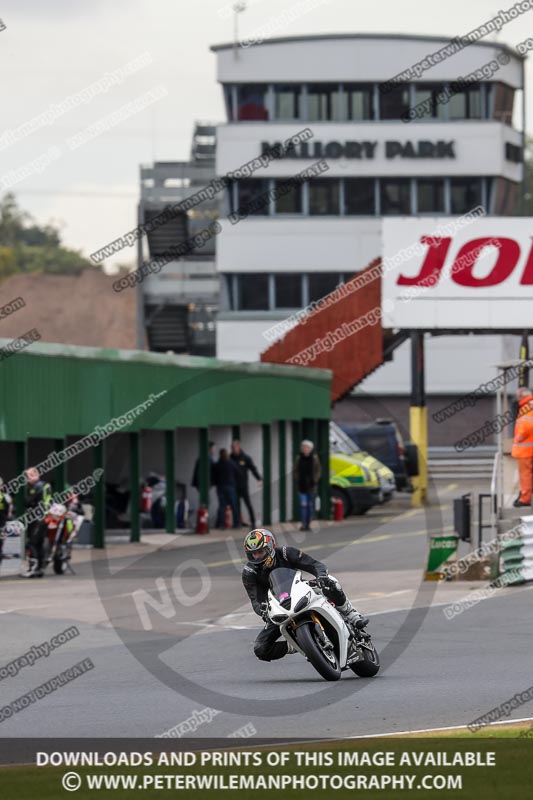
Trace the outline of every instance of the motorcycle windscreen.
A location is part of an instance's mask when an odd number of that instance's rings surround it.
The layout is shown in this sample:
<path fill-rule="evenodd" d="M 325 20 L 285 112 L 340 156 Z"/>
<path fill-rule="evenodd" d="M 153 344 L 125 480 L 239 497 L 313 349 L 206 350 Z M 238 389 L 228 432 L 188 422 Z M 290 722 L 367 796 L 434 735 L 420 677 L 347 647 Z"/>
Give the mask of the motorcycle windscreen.
<path fill-rule="evenodd" d="M 290 605 L 290 595 L 294 578 L 296 574 L 296 570 L 288 568 L 277 568 L 270 573 L 269 580 L 270 589 L 275 598 L 281 603 L 286 600 L 289 600 Z"/>

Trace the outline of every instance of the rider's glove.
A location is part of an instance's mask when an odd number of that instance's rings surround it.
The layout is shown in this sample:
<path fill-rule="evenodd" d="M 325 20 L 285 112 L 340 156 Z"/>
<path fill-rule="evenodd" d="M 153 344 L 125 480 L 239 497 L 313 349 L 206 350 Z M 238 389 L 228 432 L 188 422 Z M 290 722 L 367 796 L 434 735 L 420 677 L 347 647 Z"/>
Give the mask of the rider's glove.
<path fill-rule="evenodd" d="M 261 605 L 261 616 L 264 622 L 268 622 L 270 621 L 268 611 L 268 605 L 266 602 L 262 602 Z"/>
<path fill-rule="evenodd" d="M 318 576 L 316 580 L 317 584 L 321 590 L 323 590 L 327 588 L 331 585 L 331 580 L 327 574 L 325 575 Z"/>

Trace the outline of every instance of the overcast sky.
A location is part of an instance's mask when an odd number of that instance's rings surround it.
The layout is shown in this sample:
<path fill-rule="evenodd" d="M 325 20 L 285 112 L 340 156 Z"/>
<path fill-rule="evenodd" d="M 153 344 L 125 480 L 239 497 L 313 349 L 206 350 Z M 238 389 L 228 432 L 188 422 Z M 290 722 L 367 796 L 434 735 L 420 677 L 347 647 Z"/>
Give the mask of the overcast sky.
<path fill-rule="evenodd" d="M 135 225 L 139 164 L 159 160 L 187 159 L 194 120 L 224 120 L 221 90 L 215 79 L 215 56 L 209 50 L 209 45 L 232 40 L 233 20 L 227 12 L 233 0 L 3 0 L 0 11 L 5 30 L 0 31 L 0 52 L 2 83 L 2 133 L 24 123 L 100 79 L 147 53 L 147 64 L 97 96 L 0 151 L 0 178 L 36 160 L 42 171 L 27 176 L 11 187 L 22 205 L 42 223 L 53 221 L 60 225 L 65 243 L 88 254 Z M 452 36 L 466 33 L 498 12 L 513 5 L 514 1 L 460 0 L 378 0 L 372 3 L 349 0 L 313 0 L 316 7 L 275 32 L 277 36 L 325 33 L 404 33 Z M 248 9 L 239 16 L 240 38 L 247 36 L 302 0 L 248 0 Z M 97 137 L 72 150 L 66 140 L 127 104 L 136 101 L 145 107 Z M 533 34 L 533 10 L 505 26 L 497 40 L 513 46 Z M 134 249 L 122 252 L 119 263 L 132 262 Z M 533 102 L 528 89 L 529 127 L 532 131 Z M 529 86 L 533 76 L 528 65 Z"/>

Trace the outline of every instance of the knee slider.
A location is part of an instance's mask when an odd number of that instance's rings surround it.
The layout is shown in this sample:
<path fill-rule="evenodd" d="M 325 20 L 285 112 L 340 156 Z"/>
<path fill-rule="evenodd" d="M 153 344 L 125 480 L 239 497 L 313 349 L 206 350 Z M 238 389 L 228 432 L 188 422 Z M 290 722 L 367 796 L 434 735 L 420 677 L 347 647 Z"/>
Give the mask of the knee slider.
<path fill-rule="evenodd" d="M 263 660 L 266 661 L 270 660 L 266 657 L 266 649 L 264 645 L 260 643 L 256 644 L 258 643 L 254 644 L 254 653 L 259 660 Z"/>

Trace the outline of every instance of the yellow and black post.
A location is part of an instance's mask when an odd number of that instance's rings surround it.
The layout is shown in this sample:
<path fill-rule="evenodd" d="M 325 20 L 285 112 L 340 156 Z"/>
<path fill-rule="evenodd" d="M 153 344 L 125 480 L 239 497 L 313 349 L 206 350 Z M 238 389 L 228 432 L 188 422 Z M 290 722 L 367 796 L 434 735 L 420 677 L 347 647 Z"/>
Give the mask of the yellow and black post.
<path fill-rule="evenodd" d="M 423 331 L 411 331 L 411 393 L 410 416 L 410 435 L 412 442 L 418 446 L 419 475 L 412 478 L 414 489 L 412 497 L 412 506 L 419 506 L 427 502 L 427 414 L 425 390 L 424 337 Z"/>
<path fill-rule="evenodd" d="M 528 337 L 529 331 L 524 329 L 519 351 L 519 357 L 522 361 L 527 362 L 529 361 L 529 350 Z M 519 372 L 519 379 L 518 383 L 519 387 L 529 387 L 529 366 L 521 366 Z"/>

